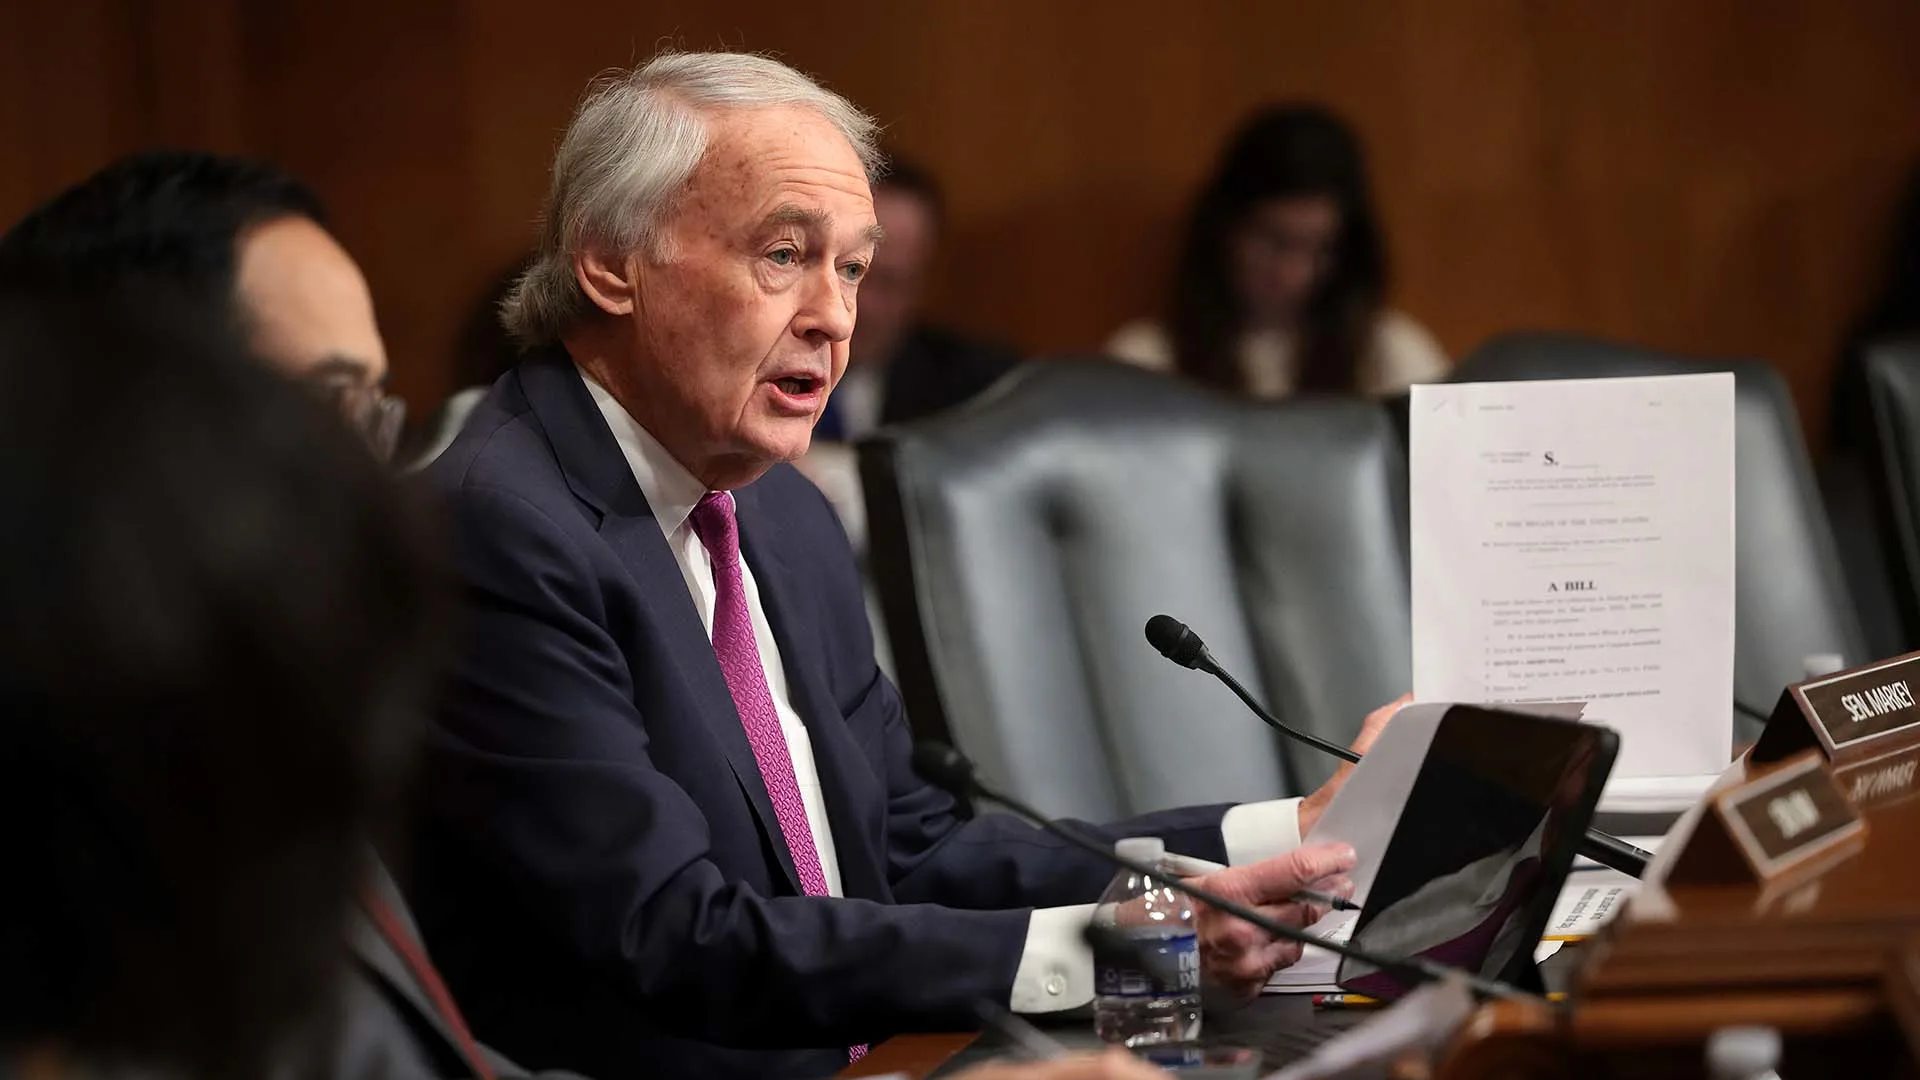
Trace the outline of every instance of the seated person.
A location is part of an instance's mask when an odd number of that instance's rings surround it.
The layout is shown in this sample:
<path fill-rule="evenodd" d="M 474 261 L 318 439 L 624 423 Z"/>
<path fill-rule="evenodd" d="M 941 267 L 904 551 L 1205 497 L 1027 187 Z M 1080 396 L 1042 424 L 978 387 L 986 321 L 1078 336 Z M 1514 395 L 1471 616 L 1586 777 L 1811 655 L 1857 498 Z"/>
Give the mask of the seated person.
<path fill-rule="evenodd" d="M 533 354 L 499 383 L 424 478 L 445 500 L 454 524 L 464 637 L 428 746 L 417 912 L 478 1033 L 524 1061 L 603 1075 L 828 1076 L 892 1033 L 971 1026 L 981 999 L 1029 1013 L 1074 1008 L 1092 999 L 1092 961 L 1079 934 L 1112 869 L 1002 814 L 969 817 L 909 767 L 911 734 L 896 691 L 876 666 L 852 551 L 820 492 L 792 470 L 847 363 L 859 288 L 881 235 L 867 179 L 877 165 L 872 122 L 847 101 L 776 61 L 744 54 L 670 54 L 594 87 L 559 146 L 536 262 L 504 308 L 508 326 Z M 1341 779 L 1305 799 L 1168 811 L 1110 827 L 1102 836 L 1161 836 L 1173 850 L 1234 865 L 1205 883 L 1301 926 L 1324 913 L 1292 898 L 1302 888 L 1349 891 L 1350 848 L 1299 844 Z M 1198 928 L 1206 973 L 1229 990 L 1252 995 L 1300 949 L 1207 910 Z M 1380 710 L 1360 733 L 1363 750 L 1391 712 Z"/>
<path fill-rule="evenodd" d="M 923 320 L 924 290 L 944 223 L 944 200 L 932 175 L 911 162 L 895 157 L 872 188 L 873 212 L 887 239 L 877 248 L 860 284 L 859 313 L 844 372 L 816 426 L 812 448 L 794 464 L 821 488 L 841 518 L 857 551 L 865 551 L 865 504 L 851 444 L 883 425 L 909 421 L 952 408 L 978 395 L 1018 364 L 1020 357 L 1010 349 L 968 338 Z"/>
<path fill-rule="evenodd" d="M 520 361 L 520 349 L 501 327 L 499 306 L 526 269 L 523 259 L 495 279 L 462 324 L 454 355 L 454 391 L 435 409 L 404 454 L 406 472 L 416 471 L 429 463 L 451 443 L 471 413 L 495 381 Z"/>
<path fill-rule="evenodd" d="M 193 152 L 156 152 L 124 158 L 53 198 L 0 237 L 0 284 L 52 283 L 110 294 L 130 294 L 156 287 L 188 297 L 217 321 L 243 328 L 253 354 L 333 403 L 380 456 L 391 451 L 400 419 L 399 403 L 382 392 L 388 367 L 367 284 L 355 262 L 324 228 L 325 214 L 318 198 L 300 182 L 256 161 Z M 344 1071 L 377 1063 L 411 1077 L 525 1076 L 525 1071 L 473 1042 L 421 944 L 406 903 L 384 866 L 368 851 L 365 884 L 349 935 L 356 954 L 355 978 L 347 987 Z"/>
<path fill-rule="evenodd" d="M 912 162 L 894 156 L 872 188 L 873 214 L 886 234 L 861 282 L 859 316 L 850 347 L 847 369 L 815 431 L 816 439 L 856 441 L 881 425 L 909 421 L 957 406 L 979 394 L 1020 361 L 1011 349 L 967 338 L 923 319 L 925 284 L 932 267 L 945 220 L 942 194 L 934 176 Z"/>
<path fill-rule="evenodd" d="M 1363 151 L 1352 129 L 1332 114 L 1315 106 L 1282 106 L 1258 112 L 1236 133 L 1192 209 L 1171 286 L 1165 323 L 1139 320 L 1118 330 L 1104 348 L 1117 358 L 1158 370 L 1176 371 L 1229 393 L 1274 400 L 1298 391 L 1391 395 L 1414 383 L 1441 380 L 1449 362 L 1431 334 L 1413 319 L 1386 306 L 1388 255 L 1371 199 Z"/>
<path fill-rule="evenodd" d="M 364 876 L 364 837 L 392 811 L 432 674 L 430 550 L 378 466 L 314 399 L 267 372 L 225 331 L 222 316 L 161 287 L 82 297 L 14 285 L 0 291 L 0 523 L 0 839 L 9 855 L 9 887 L 0 890 L 0 1075 L 27 1077 L 173 1076 L 220 1080 L 296 1075 L 391 1075 L 351 1068 L 333 1036 L 348 926 Z"/>

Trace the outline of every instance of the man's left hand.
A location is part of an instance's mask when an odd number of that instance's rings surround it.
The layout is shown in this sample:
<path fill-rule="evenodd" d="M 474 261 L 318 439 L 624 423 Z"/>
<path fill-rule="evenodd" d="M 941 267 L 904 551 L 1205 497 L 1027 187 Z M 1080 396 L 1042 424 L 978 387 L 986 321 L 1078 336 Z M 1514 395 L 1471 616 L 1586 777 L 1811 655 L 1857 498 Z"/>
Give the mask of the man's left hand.
<path fill-rule="evenodd" d="M 1301 802 L 1299 809 L 1299 830 L 1302 838 L 1308 834 L 1352 772 L 1355 766 L 1351 763 L 1343 763 L 1331 779 Z M 1350 748 L 1358 755 L 1364 756 L 1391 719 L 1400 709 L 1412 702 L 1412 695 L 1408 693 L 1393 701 L 1376 709 L 1365 718 L 1360 732 Z"/>

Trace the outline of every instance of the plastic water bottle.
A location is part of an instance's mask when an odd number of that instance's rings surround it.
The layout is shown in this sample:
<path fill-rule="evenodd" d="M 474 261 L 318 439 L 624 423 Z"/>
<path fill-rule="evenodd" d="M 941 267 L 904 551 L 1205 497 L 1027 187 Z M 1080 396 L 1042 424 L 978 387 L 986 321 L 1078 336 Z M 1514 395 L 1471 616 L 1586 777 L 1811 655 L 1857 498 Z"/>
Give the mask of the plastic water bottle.
<path fill-rule="evenodd" d="M 1201 1024 L 1200 961 L 1194 914 L 1190 900 L 1155 879 L 1122 870 L 1101 896 L 1094 920 L 1131 944 L 1134 955 L 1096 955 L 1095 1031 L 1105 1041 L 1135 1047 L 1197 1039 Z M 1116 854 L 1138 863 L 1157 865 L 1165 853 L 1164 842 L 1156 838 L 1130 838 L 1117 842 Z"/>

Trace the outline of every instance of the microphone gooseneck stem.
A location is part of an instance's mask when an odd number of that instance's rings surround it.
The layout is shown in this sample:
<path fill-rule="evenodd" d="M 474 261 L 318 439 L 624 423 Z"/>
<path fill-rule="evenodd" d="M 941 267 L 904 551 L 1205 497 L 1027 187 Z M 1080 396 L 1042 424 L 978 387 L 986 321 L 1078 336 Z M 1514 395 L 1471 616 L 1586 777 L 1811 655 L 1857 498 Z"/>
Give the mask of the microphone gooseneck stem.
<path fill-rule="evenodd" d="M 1578 854 L 1594 862 L 1638 879 L 1644 875 L 1651 853 L 1621 840 L 1607 833 L 1589 829 L 1581 839 L 1577 848 Z"/>
<path fill-rule="evenodd" d="M 1110 845 L 1082 835 L 1018 799 L 983 784 L 975 777 L 970 785 L 977 794 L 998 803 L 1069 844 L 1137 874 L 1148 877 L 1213 908 L 1244 921 L 1273 936 L 1306 945 L 1314 945 L 1396 975 L 1418 981 L 1436 981 L 1456 976 L 1477 992 L 1490 997 L 1531 998 L 1537 996 L 1463 970 L 1449 968 L 1421 957 L 1387 958 L 1355 946 L 1332 942 L 1303 930 L 1277 922 L 1251 908 L 1186 883 L 1168 879 L 1159 868 L 1118 855 Z"/>
<path fill-rule="evenodd" d="M 1214 661 L 1210 655 L 1203 654 L 1196 666 L 1219 679 L 1261 720 L 1278 731 L 1309 744 L 1320 750 L 1350 763 L 1359 763 L 1360 756 L 1352 751 L 1307 732 L 1292 728 L 1282 723 L 1257 701 L 1237 679 Z"/>

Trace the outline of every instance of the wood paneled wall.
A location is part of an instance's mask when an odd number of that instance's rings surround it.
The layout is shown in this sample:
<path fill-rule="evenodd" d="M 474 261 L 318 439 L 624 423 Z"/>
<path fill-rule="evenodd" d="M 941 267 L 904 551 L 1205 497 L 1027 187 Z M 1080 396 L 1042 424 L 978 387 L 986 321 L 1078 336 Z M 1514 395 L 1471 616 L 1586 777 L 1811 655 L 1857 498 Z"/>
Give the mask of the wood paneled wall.
<path fill-rule="evenodd" d="M 397 389 L 424 405 L 448 389 L 456 328 L 487 283 L 528 243 L 551 147 L 585 81 L 599 69 L 638 61 L 662 44 L 775 50 L 881 116 L 898 147 L 939 171 L 950 190 L 952 225 L 937 306 L 948 319 L 1038 350 L 1091 350 L 1117 323 L 1156 306 L 1181 208 L 1225 134 L 1250 107 L 1273 98 L 1321 98 L 1349 115 L 1369 142 L 1396 264 L 1395 299 L 1457 352 L 1504 328 L 1567 328 L 1700 353 L 1762 355 L 1783 367 L 1816 429 L 1836 340 L 1874 282 L 1895 193 L 1920 157 L 1920 5 L 1904 0 L 1267 0 L 844 0 L 840 3 L 570 0 L 12 0 L 0 14 L 0 219 L 12 216 L 121 150 L 162 141 L 269 155 L 309 178 L 334 205 L 337 231 L 368 269 L 395 360 Z"/>

